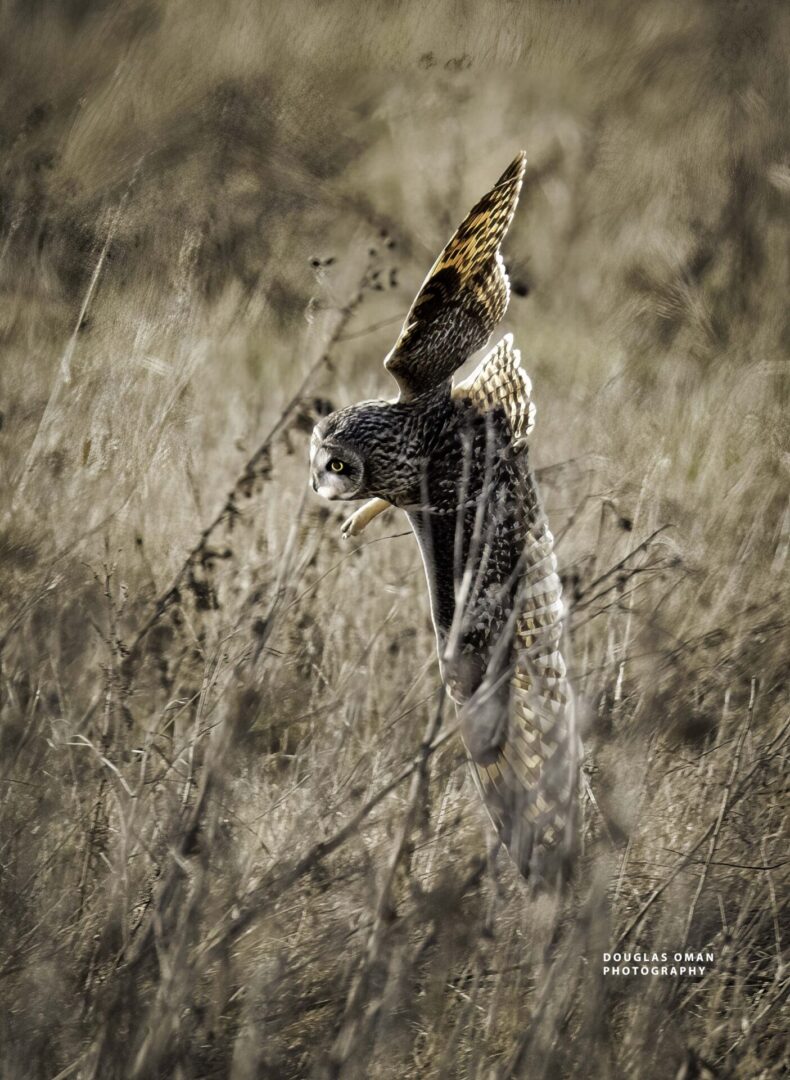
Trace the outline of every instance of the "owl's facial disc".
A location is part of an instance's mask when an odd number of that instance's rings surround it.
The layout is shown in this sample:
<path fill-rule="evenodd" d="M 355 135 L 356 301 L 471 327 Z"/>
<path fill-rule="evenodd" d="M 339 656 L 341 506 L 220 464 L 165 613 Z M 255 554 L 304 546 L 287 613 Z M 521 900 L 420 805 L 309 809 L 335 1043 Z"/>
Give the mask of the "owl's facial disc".
<path fill-rule="evenodd" d="M 310 456 L 311 472 L 311 486 L 320 496 L 329 500 L 356 498 L 363 479 L 362 461 L 357 453 L 349 448 L 329 442 L 323 443 L 320 432 L 316 429 L 311 440 Z"/>

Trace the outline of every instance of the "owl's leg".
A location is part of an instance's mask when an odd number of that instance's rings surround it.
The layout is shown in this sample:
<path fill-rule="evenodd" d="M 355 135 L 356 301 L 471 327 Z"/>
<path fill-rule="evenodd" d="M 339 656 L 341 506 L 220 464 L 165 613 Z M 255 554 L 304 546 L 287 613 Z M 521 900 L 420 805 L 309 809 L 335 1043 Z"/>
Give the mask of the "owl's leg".
<path fill-rule="evenodd" d="M 392 504 L 382 498 L 374 498 L 366 503 L 345 520 L 341 527 L 341 534 L 344 539 L 359 535 L 373 519 L 389 508 Z"/>

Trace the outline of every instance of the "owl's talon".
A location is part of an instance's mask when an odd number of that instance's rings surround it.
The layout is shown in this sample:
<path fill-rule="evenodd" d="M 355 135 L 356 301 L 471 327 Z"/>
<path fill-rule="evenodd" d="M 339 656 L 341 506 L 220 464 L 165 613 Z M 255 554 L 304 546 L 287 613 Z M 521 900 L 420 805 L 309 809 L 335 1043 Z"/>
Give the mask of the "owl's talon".
<path fill-rule="evenodd" d="M 362 533 L 371 520 L 388 509 L 391 504 L 382 499 L 376 498 L 370 500 L 357 510 L 341 524 L 341 535 L 343 539 L 348 539 Z"/>
<path fill-rule="evenodd" d="M 355 521 L 356 513 L 350 516 L 342 523 L 340 531 L 342 539 L 347 540 L 349 539 L 358 533 L 357 523 Z"/>

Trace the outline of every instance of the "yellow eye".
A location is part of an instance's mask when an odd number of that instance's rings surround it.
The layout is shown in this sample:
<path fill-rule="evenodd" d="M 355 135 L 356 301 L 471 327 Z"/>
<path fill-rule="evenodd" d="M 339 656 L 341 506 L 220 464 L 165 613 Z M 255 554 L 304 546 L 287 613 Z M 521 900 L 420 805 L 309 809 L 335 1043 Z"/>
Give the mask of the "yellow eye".
<path fill-rule="evenodd" d="M 339 459 L 334 458 L 329 461 L 329 467 L 333 472 L 337 473 L 341 473 L 345 468 L 345 463 Z"/>

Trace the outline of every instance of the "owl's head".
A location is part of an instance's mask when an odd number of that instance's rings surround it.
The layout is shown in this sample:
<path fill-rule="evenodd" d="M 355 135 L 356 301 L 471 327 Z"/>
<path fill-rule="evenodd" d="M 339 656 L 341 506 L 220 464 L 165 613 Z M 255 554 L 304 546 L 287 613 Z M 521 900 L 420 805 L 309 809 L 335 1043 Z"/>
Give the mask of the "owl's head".
<path fill-rule="evenodd" d="M 378 427 L 376 420 L 378 401 L 366 402 L 334 412 L 320 421 L 313 430 L 310 447 L 311 486 L 321 496 L 329 500 L 365 498 L 369 495 L 368 486 L 370 467 L 370 436 Z"/>
<path fill-rule="evenodd" d="M 364 480 L 364 463 L 360 454 L 342 439 L 322 434 L 323 421 L 313 431 L 310 448 L 311 487 L 321 496 L 329 500 L 342 499 L 354 499 L 361 496 Z"/>
<path fill-rule="evenodd" d="M 310 447 L 311 486 L 319 495 L 330 500 L 343 499 L 351 500 L 379 496 L 392 498 L 401 485 L 400 473 L 406 459 L 402 407 L 385 401 L 367 401 L 338 411 L 324 418 L 313 430 Z"/>

